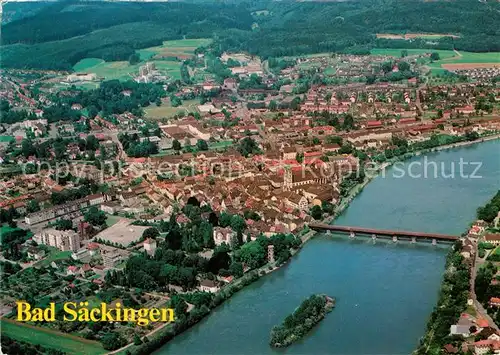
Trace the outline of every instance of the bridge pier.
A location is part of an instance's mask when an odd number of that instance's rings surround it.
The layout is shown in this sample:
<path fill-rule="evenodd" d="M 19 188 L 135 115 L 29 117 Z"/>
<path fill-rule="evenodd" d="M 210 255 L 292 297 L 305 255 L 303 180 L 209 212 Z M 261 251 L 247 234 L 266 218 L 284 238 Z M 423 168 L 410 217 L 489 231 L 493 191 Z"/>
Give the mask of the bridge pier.
<path fill-rule="evenodd" d="M 412 237 L 411 243 L 416 243 L 416 237 Z"/>
<path fill-rule="evenodd" d="M 372 240 L 375 241 L 377 240 L 377 236 L 374 234 L 372 234 Z"/>
<path fill-rule="evenodd" d="M 329 231 L 328 229 L 326 232 L 327 235 L 330 235 L 331 233 L 330 229 Z"/>
<path fill-rule="evenodd" d="M 432 239 L 432 245 L 435 245 L 433 246 L 437 245 L 437 243 L 436 239 Z"/>
<path fill-rule="evenodd" d="M 393 242 L 397 242 L 398 240 L 397 236 L 393 236 L 392 239 Z"/>
<path fill-rule="evenodd" d="M 350 237 L 351 238 L 355 238 L 355 233 L 351 231 L 350 234 L 349 238 Z"/>

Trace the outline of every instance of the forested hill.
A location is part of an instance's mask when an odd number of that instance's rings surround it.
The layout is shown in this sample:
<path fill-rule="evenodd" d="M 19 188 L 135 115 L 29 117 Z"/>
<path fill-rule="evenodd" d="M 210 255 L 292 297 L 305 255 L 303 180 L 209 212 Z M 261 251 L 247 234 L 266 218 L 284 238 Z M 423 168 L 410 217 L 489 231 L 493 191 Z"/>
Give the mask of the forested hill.
<path fill-rule="evenodd" d="M 500 3 L 492 0 L 482 2 L 475 0 L 442 1 L 406 0 L 357 0 L 337 2 L 305 2 L 257 0 L 248 3 L 232 0 L 223 2 L 192 0 L 184 2 L 142 3 L 130 2 L 99 2 L 70 0 L 58 2 L 44 6 L 33 16 L 22 18 L 2 25 L 1 46 L 3 67 L 69 69 L 79 60 L 86 57 L 95 57 L 107 60 L 126 60 L 136 49 L 154 46 L 167 39 L 212 37 L 217 50 L 244 50 L 265 58 L 271 57 L 329 51 L 342 51 L 364 53 L 374 47 L 455 49 L 470 51 L 500 51 Z M 455 34 L 459 38 L 400 40 L 376 39 L 376 33 L 395 33 L 415 32 Z"/>

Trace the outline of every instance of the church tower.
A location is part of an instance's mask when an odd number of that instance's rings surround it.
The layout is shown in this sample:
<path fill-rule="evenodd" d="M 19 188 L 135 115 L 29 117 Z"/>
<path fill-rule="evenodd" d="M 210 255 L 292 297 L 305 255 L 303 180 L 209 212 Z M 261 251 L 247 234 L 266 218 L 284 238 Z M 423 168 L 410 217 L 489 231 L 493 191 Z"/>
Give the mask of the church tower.
<path fill-rule="evenodd" d="M 289 166 L 287 166 L 285 167 L 284 176 L 284 180 L 283 187 L 285 191 L 289 191 L 292 187 L 293 180 L 292 176 L 292 172 Z"/>

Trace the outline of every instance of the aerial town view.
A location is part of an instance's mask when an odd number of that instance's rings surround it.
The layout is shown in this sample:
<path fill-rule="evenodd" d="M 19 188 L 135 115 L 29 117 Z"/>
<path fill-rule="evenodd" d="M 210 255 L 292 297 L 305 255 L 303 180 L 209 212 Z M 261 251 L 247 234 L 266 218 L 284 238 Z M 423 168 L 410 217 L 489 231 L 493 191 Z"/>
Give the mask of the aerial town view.
<path fill-rule="evenodd" d="M 12 1 L 2 1 L 0 41 L 0 321 L 1 354 L 234 355 L 383 355 L 500 354 L 500 1 L 494 0 L 226 0 L 128 1 L 94 0 Z"/>

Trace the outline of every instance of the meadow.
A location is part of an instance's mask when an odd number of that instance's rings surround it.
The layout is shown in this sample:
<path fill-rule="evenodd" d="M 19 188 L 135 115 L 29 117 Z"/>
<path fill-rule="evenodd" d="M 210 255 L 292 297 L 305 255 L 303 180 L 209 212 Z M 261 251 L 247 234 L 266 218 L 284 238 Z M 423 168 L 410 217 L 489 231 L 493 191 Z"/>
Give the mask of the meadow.
<path fill-rule="evenodd" d="M 141 60 L 145 60 L 165 58 L 176 57 L 180 59 L 186 59 L 190 57 L 194 54 L 195 49 L 201 46 L 205 46 L 211 43 L 212 39 L 206 39 L 203 38 L 199 39 L 188 39 L 176 40 L 164 41 L 162 45 L 138 50 L 136 52 L 140 55 Z"/>
<path fill-rule="evenodd" d="M 139 73 L 139 67 L 145 63 L 140 63 L 132 65 L 127 61 L 120 61 L 106 62 L 101 59 L 93 58 L 85 58 L 74 65 L 73 69 L 77 72 L 95 73 L 99 77 L 109 80 L 117 79 L 123 81 L 130 80 Z M 172 79 L 176 80 L 181 78 L 180 69 L 180 62 L 158 60 L 154 60 L 157 69 L 169 75 Z"/>
<path fill-rule="evenodd" d="M 187 113 L 192 112 L 197 112 L 197 107 L 199 104 L 199 100 L 184 100 L 181 105 L 177 107 L 172 107 L 169 103 L 168 105 L 164 103 L 160 106 L 152 105 L 144 109 L 146 118 L 156 119 L 167 118 L 173 116 L 178 113 L 181 112 Z"/>
<path fill-rule="evenodd" d="M 40 261 L 35 264 L 37 267 L 44 267 L 49 266 L 52 261 L 62 260 L 71 258 L 72 251 L 61 251 L 55 248 L 51 248 L 51 250 L 46 258 Z"/>
<path fill-rule="evenodd" d="M 52 330 L 21 323 L 8 319 L 3 318 L 1 322 L 2 334 L 5 334 L 11 338 L 37 345 L 38 344 L 44 347 L 55 349 L 71 354 L 93 355 L 102 354 L 106 352 L 99 342 L 89 340 L 66 334 Z"/>
<path fill-rule="evenodd" d="M 99 77 L 109 80 L 117 79 L 123 81 L 128 80 L 139 73 L 139 67 L 147 61 L 155 63 L 156 68 L 169 76 L 174 80 L 181 80 L 181 75 L 180 70 L 181 60 L 189 58 L 193 55 L 196 48 L 210 43 L 211 39 L 184 39 L 180 40 L 165 41 L 161 46 L 145 48 L 135 51 L 140 55 L 141 62 L 137 64 L 132 65 L 127 61 L 115 61 L 107 62 L 98 58 L 85 58 L 76 63 L 73 67 L 74 72 L 85 72 L 94 73 Z"/>
<path fill-rule="evenodd" d="M 9 142 L 13 140 L 14 140 L 16 139 L 12 136 L 0 136 L 0 143 L 5 142 Z"/>
<path fill-rule="evenodd" d="M 370 51 L 372 55 L 378 55 L 393 56 L 399 58 L 401 57 L 401 51 L 406 50 L 408 53 L 408 55 L 423 55 L 423 54 L 436 52 L 439 53 L 441 59 L 451 58 L 457 55 L 455 52 L 450 50 L 444 50 L 422 49 L 406 49 L 400 48 L 402 49 L 384 48 L 375 48 Z"/>

